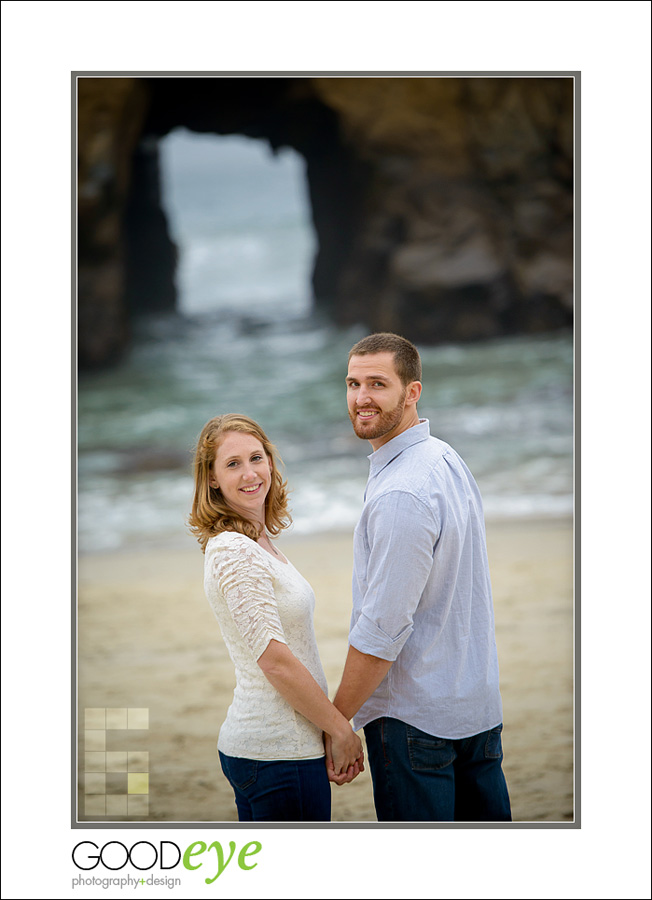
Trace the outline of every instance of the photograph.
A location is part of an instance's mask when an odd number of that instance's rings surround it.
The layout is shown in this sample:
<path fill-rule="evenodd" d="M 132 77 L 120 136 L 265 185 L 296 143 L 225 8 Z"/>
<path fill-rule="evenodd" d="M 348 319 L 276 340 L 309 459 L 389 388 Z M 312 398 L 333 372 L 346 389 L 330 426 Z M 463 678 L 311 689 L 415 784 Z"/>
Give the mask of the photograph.
<path fill-rule="evenodd" d="M 77 173 L 77 439 L 76 772 L 73 823 L 312 823 L 312 827 L 393 823 L 577 826 L 575 730 L 574 478 L 575 200 L 578 73 L 491 75 L 156 75 L 79 72 L 73 75 Z"/>

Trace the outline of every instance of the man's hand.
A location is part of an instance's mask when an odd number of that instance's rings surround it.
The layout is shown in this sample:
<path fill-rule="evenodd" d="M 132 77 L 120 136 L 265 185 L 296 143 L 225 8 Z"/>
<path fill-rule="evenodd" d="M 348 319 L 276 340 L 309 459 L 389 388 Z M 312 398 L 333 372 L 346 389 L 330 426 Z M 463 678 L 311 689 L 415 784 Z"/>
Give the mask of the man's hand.
<path fill-rule="evenodd" d="M 329 781 L 334 783 L 340 785 L 352 782 L 360 773 L 364 771 L 364 751 L 361 750 L 360 755 L 353 765 L 348 767 L 347 771 L 336 775 L 333 761 L 332 748 L 332 740 L 329 734 L 324 733 L 323 735 L 326 754 L 326 765 Z"/>

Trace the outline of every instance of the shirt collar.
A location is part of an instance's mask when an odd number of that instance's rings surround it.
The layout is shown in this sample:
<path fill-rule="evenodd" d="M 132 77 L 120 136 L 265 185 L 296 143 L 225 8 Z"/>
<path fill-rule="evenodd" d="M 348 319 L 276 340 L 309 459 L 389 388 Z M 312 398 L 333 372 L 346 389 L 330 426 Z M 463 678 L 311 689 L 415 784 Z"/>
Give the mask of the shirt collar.
<path fill-rule="evenodd" d="M 428 439 L 430 435 L 429 419 L 420 419 L 418 424 L 409 428 L 405 431 L 385 444 L 368 456 L 370 463 L 370 477 L 377 475 L 380 471 L 408 447 Z"/>

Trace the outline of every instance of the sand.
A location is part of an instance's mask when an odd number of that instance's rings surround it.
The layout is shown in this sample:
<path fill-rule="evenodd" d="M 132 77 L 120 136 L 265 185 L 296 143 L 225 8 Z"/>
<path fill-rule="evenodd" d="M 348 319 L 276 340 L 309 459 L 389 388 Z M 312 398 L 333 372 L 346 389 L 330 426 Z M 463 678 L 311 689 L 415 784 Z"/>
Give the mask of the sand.
<path fill-rule="evenodd" d="M 233 670 L 214 617 L 203 594 L 201 550 L 189 537 L 187 547 L 87 555 L 79 558 L 78 601 L 78 660 L 80 821 L 237 822 L 232 792 L 221 771 L 216 754 L 216 737 L 233 693 Z M 568 822 L 574 819 L 574 674 L 573 543 L 572 523 L 566 519 L 488 522 L 488 543 L 493 585 L 504 714 L 504 768 L 510 791 L 515 822 Z M 314 587 L 317 599 L 315 623 L 318 644 L 332 697 L 337 689 L 347 649 L 353 536 L 349 533 L 282 538 L 278 544 Z M 132 752 L 127 765 L 135 780 L 126 788 L 128 775 L 121 771 L 97 775 L 88 769 L 101 769 L 102 755 L 84 756 L 85 749 L 97 754 L 98 728 L 84 744 L 85 710 L 133 710 L 130 729 L 118 728 L 105 731 L 105 750 L 112 752 L 110 769 L 123 769 L 124 750 Z M 332 786 L 333 822 L 376 822 L 368 770 L 348 786 Z M 130 814 L 100 815 L 95 810 L 108 808 L 125 812 L 124 790 L 140 791 L 129 795 Z M 85 778 L 93 794 L 84 795 Z"/>

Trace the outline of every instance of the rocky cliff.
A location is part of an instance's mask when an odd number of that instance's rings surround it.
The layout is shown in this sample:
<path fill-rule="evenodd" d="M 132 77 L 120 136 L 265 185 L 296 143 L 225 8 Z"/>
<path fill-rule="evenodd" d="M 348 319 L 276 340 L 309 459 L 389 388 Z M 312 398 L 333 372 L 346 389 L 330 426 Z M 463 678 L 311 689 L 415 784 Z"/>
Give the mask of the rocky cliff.
<path fill-rule="evenodd" d="M 79 243 L 79 353 L 81 366 L 103 365 L 118 357 L 127 343 L 131 312 L 174 308 L 176 250 L 170 240 L 159 196 L 157 141 L 176 126 L 220 134 L 238 133 L 267 140 L 272 148 L 291 146 L 304 156 L 318 249 L 313 275 L 314 302 L 340 324 L 362 322 L 371 330 L 393 330 L 421 343 L 478 339 L 513 333 L 545 331 L 571 325 L 573 306 L 573 79 L 528 77 L 117 78 L 82 77 L 78 78 Z"/>

